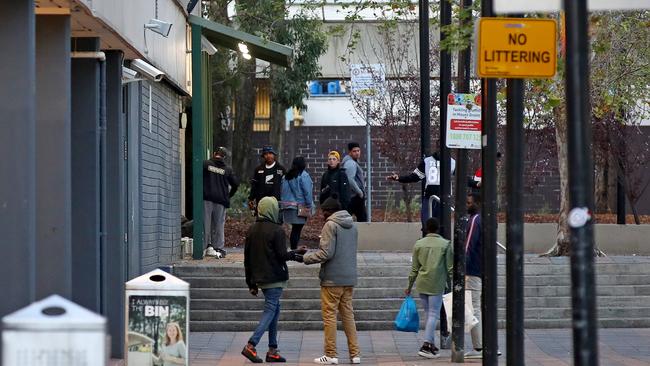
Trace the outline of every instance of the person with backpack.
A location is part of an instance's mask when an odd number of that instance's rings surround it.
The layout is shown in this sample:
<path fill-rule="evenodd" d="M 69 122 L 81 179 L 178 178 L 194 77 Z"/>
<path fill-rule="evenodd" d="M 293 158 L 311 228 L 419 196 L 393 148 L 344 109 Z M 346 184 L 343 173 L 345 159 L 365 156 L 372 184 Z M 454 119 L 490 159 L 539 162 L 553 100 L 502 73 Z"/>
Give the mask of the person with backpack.
<path fill-rule="evenodd" d="M 305 169 L 306 166 L 304 157 L 296 157 L 293 161 L 290 169 L 286 174 L 282 182 L 282 188 L 281 192 L 282 201 L 280 202 L 283 218 L 283 223 L 291 225 L 290 244 L 291 249 L 297 249 L 301 232 L 309 217 L 311 217 L 314 208 L 313 195 L 313 183 L 311 178 Z"/>

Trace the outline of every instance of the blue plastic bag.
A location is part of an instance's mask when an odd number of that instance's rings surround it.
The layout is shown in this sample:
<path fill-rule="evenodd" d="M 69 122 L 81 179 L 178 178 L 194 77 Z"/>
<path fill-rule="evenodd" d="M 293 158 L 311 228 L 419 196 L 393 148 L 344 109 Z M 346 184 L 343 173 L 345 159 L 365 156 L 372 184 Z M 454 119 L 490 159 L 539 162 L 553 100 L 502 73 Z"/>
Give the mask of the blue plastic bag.
<path fill-rule="evenodd" d="M 417 311 L 417 307 L 415 301 L 411 296 L 407 296 L 403 302 L 398 313 L 394 322 L 395 329 L 399 331 L 410 332 L 418 332 L 419 328 L 419 316 Z"/>

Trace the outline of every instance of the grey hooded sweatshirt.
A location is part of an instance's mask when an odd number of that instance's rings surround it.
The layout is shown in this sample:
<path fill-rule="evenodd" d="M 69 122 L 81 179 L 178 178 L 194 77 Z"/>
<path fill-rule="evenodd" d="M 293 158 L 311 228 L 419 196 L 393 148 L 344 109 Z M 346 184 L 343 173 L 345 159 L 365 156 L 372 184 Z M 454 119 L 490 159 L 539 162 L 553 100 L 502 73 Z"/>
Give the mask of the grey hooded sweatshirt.
<path fill-rule="evenodd" d="M 356 286 L 357 282 L 357 245 L 358 233 L 352 217 L 346 210 L 334 212 L 327 220 L 322 230 L 320 243 L 317 251 L 305 254 L 303 258 L 305 264 L 310 264 L 321 263 L 321 267 L 319 275 L 322 287 L 343 286 Z"/>
<path fill-rule="evenodd" d="M 365 197 L 364 189 L 365 175 L 363 170 L 357 161 L 353 159 L 350 155 L 346 155 L 343 159 L 341 163 L 344 168 L 348 178 L 348 181 L 351 192 L 350 196 L 352 197 L 357 196 L 361 198 Z"/>

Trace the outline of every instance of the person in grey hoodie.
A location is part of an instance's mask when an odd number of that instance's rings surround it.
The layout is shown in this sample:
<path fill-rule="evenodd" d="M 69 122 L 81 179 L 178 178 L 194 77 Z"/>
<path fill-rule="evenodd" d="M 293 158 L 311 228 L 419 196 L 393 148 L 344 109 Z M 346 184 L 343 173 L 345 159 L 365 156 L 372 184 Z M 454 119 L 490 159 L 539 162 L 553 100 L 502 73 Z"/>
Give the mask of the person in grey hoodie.
<path fill-rule="evenodd" d="M 342 161 L 343 168 L 345 169 L 348 179 L 350 190 L 350 201 L 348 205 L 347 210 L 351 215 L 355 215 L 358 222 L 367 222 L 368 220 L 365 204 L 365 192 L 364 188 L 365 176 L 364 172 L 358 162 L 361 154 L 360 145 L 355 142 L 350 142 L 348 145 L 348 155 L 346 155 Z"/>
<path fill-rule="evenodd" d="M 341 209 L 340 202 L 334 197 L 330 197 L 320 206 L 326 221 L 321 233 L 321 238 L 318 250 L 304 255 L 303 260 L 306 265 L 318 263 L 322 264 L 319 275 L 321 287 L 321 307 L 324 330 L 324 355 L 313 360 L 318 364 L 338 364 L 336 345 L 337 319 L 337 309 L 341 319 L 348 344 L 350 362 L 354 364 L 360 364 L 360 352 L 352 303 L 353 289 L 357 282 L 357 246 L 358 232 L 351 215 L 346 211 Z"/>

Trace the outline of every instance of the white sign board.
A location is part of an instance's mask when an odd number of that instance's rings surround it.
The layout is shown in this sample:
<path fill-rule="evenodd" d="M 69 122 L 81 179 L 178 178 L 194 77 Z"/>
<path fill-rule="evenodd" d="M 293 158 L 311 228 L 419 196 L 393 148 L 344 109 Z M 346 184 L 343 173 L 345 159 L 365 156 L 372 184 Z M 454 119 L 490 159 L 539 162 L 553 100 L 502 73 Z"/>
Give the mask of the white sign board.
<path fill-rule="evenodd" d="M 481 99 L 480 95 L 472 94 L 462 94 L 450 93 L 448 96 L 446 144 L 448 148 L 473 149 L 481 149 Z"/>
<path fill-rule="evenodd" d="M 562 9 L 562 0 L 493 0 L 493 11 L 498 14 L 535 12 L 558 12 Z M 590 11 L 609 10 L 623 10 L 646 9 L 650 9 L 650 0 L 588 0 L 588 8 Z"/>
<path fill-rule="evenodd" d="M 383 64 L 371 64 L 367 65 L 359 64 L 350 64 L 351 86 L 352 96 L 370 98 L 382 94 L 383 92 L 385 80 L 385 72 Z"/>

